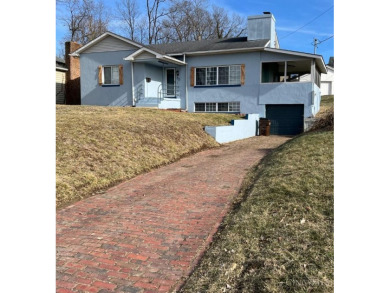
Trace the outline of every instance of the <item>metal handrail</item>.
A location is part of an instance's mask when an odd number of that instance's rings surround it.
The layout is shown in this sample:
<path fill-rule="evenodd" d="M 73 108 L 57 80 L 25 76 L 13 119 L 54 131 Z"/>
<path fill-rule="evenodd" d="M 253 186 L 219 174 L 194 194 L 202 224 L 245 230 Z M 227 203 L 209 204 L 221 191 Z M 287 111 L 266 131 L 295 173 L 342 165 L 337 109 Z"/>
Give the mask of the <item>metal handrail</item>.
<path fill-rule="evenodd" d="M 140 99 L 141 101 L 141 99 L 143 92 L 143 88 L 142 84 L 140 85 L 136 88 L 135 99 L 136 104 Z"/>
<path fill-rule="evenodd" d="M 167 97 L 167 94 L 168 90 L 166 85 L 159 84 L 157 91 L 157 95 L 160 100 L 161 100 Z M 175 85 L 173 86 L 172 86 L 176 97 L 179 96 L 179 86 Z M 172 90 L 172 88 L 169 89 Z"/>

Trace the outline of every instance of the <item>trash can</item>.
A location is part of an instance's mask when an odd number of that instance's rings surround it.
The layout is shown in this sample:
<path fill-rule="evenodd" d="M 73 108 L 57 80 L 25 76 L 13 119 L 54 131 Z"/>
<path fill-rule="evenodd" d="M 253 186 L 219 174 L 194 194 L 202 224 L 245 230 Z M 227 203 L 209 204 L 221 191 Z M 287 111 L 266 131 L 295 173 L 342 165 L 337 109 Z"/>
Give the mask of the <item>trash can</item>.
<path fill-rule="evenodd" d="M 270 131 L 271 121 L 268 119 L 264 118 L 260 118 L 259 123 L 259 131 L 260 135 L 268 136 L 270 135 Z"/>

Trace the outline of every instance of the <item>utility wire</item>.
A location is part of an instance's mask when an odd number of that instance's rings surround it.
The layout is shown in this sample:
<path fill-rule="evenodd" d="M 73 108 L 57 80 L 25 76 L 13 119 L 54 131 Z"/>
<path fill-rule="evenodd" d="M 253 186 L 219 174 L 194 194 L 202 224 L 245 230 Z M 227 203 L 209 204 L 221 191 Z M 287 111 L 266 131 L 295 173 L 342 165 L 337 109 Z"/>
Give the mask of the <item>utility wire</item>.
<path fill-rule="evenodd" d="M 331 36 L 324 40 L 320 41 L 319 40 L 315 38 L 314 40 L 315 41 L 311 43 L 314 47 L 314 54 L 316 54 L 316 50 L 319 44 L 320 44 L 328 40 L 329 40 L 329 39 L 334 37 L 334 35 Z"/>
<path fill-rule="evenodd" d="M 328 40 L 329 40 L 329 39 L 334 37 L 334 35 L 331 36 L 324 40 L 320 41 L 318 41 L 320 42 L 316 44 L 320 44 Z"/>
<path fill-rule="evenodd" d="M 280 38 L 279 40 L 283 39 L 293 34 L 301 29 L 306 26 L 310 24 L 320 17 L 321 16 L 330 10 L 335 6 L 333 4 L 332 6 L 322 13 L 313 19 L 309 22 L 304 25 L 296 30 Z"/>

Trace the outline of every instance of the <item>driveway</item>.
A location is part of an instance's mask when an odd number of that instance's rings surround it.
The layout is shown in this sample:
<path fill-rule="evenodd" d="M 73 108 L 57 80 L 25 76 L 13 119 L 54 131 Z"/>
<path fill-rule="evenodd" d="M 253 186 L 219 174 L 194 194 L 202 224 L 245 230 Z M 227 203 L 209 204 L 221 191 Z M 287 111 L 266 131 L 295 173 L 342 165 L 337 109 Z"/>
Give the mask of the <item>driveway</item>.
<path fill-rule="evenodd" d="M 110 189 L 104 193 L 80 201 L 57 212 L 57 292 L 170 292 L 180 287 L 182 283 L 194 267 L 214 235 L 227 212 L 233 199 L 238 193 L 242 182 L 248 170 L 271 150 L 290 138 L 275 136 L 261 136 L 226 144 L 219 148 L 201 152 L 132 179 Z"/>

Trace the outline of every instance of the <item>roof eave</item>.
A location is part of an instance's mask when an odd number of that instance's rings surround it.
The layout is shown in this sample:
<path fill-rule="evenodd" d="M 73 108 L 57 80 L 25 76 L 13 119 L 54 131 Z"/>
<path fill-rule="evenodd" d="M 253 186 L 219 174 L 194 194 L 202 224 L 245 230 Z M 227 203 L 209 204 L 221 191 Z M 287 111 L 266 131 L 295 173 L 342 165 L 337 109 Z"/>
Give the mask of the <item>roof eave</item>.
<path fill-rule="evenodd" d="M 196 51 L 191 51 L 180 53 L 169 53 L 165 55 L 169 56 L 180 55 L 184 54 L 189 56 L 194 55 L 198 55 L 217 54 L 224 54 L 240 52 L 250 52 L 259 51 L 263 49 L 265 47 L 255 47 L 251 48 L 242 48 L 230 49 L 216 50 Z"/>
<path fill-rule="evenodd" d="M 163 55 L 148 48 L 142 47 L 144 48 L 141 48 L 135 52 L 124 58 L 123 59 L 123 60 L 132 61 L 136 61 L 136 57 L 143 52 L 147 52 L 154 55 L 156 59 L 165 61 L 179 65 L 186 65 L 186 63 L 182 61 L 176 59 L 172 57 L 165 55 Z"/>
<path fill-rule="evenodd" d="M 68 55 L 75 57 L 78 57 L 80 53 L 84 52 L 86 50 L 102 40 L 106 37 L 109 36 L 111 36 L 118 39 L 130 44 L 136 47 L 141 48 L 143 46 L 137 43 L 110 32 L 105 32 L 100 36 L 91 41 L 78 49 L 74 52 Z"/>
<path fill-rule="evenodd" d="M 57 67 L 56 66 L 56 70 L 64 71 L 68 71 L 68 69 L 67 68 Z"/>
<path fill-rule="evenodd" d="M 324 61 L 322 55 L 312 54 L 303 52 L 284 50 L 285 49 L 266 48 L 264 48 L 264 51 L 266 51 L 278 53 L 287 54 L 305 57 L 311 58 L 315 58 L 318 63 L 320 70 L 321 68 L 321 73 L 327 73 L 327 69 Z"/>

